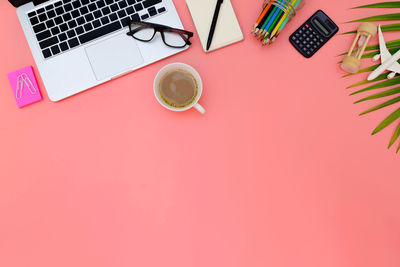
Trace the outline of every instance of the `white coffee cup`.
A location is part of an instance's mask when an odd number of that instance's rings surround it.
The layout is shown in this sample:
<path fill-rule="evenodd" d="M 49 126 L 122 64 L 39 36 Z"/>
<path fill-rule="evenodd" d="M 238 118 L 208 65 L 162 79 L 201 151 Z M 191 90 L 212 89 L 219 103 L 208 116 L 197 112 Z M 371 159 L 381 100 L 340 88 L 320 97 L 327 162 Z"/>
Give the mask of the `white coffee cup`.
<path fill-rule="evenodd" d="M 172 63 L 163 67 L 157 74 L 154 80 L 153 87 L 155 96 L 159 103 L 166 108 L 173 111 L 184 111 L 189 109 L 193 107 L 202 114 L 204 114 L 205 110 L 198 102 L 201 96 L 203 88 L 202 81 L 200 76 L 196 70 L 192 67 L 186 64 L 182 63 Z M 192 103 L 187 106 L 181 108 L 173 107 L 164 102 L 160 94 L 159 86 L 161 78 L 167 73 L 173 70 L 180 70 L 184 70 L 192 74 L 196 80 L 198 85 L 197 94 L 196 98 Z"/>

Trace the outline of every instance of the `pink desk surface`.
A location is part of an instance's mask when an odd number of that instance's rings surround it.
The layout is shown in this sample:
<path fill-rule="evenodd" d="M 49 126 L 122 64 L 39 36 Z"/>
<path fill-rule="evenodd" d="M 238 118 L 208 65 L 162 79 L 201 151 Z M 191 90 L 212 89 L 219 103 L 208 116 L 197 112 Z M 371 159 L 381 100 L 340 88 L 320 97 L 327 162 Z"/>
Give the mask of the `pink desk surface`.
<path fill-rule="evenodd" d="M 245 34 L 245 41 L 208 55 L 204 55 L 197 37 L 189 50 L 126 76 L 58 103 L 49 102 L 38 74 L 44 101 L 22 109 L 17 109 L 6 73 L 27 65 L 35 65 L 13 8 L 4 0 L 0 5 L 0 241 L 0 267 L 85 267 L 89 266 L 104 267 L 223 267 L 338 267 L 400 267 L 400 181 L 399 156 L 385 148 L 394 128 L 389 129 L 374 137 L 369 136 L 373 129 L 389 113 L 379 112 L 360 118 L 356 115 L 374 103 L 353 105 L 345 86 L 362 78 L 342 79 L 335 55 L 349 48 L 353 37 L 338 35 L 311 59 L 307 60 L 291 47 L 286 38 L 306 19 L 320 7 L 338 23 L 380 11 L 347 9 L 352 6 L 371 2 L 358 0 L 317 1 L 310 0 L 283 32 L 275 46 L 262 49 L 248 33 L 256 18 L 262 1 L 232 1 Z M 205 88 L 201 104 L 208 110 L 204 116 L 193 110 L 183 113 L 173 113 L 162 108 L 154 98 L 152 88 L 153 77 L 161 67 L 172 62 L 183 62 L 194 66 L 203 77 Z M 186 29 L 195 30 L 184 0 L 174 0 Z M 341 31 L 354 29 L 352 25 L 340 23 Z"/>

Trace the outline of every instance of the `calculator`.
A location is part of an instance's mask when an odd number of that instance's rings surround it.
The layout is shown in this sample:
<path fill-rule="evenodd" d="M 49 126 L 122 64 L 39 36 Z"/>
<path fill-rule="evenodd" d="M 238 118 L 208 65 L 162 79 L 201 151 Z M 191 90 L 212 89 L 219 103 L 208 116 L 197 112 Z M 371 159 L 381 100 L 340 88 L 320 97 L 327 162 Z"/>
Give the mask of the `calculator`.
<path fill-rule="evenodd" d="M 289 37 L 291 43 L 304 57 L 309 58 L 313 55 L 334 35 L 338 32 L 339 28 L 322 10 L 319 10 L 315 13 L 301 26 Z"/>

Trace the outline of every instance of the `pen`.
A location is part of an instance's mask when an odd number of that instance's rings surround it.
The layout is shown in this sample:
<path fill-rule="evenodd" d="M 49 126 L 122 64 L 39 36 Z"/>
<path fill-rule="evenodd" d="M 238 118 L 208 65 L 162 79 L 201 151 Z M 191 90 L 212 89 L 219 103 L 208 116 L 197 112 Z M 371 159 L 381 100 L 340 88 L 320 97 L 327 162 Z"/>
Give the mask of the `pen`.
<path fill-rule="evenodd" d="M 211 45 L 213 36 L 215 31 L 216 24 L 217 22 L 220 9 L 220 7 L 223 2 L 223 0 L 217 0 L 217 3 L 216 8 L 214 13 L 212 22 L 208 38 L 207 42 L 207 46 L 206 50 L 208 51 Z"/>

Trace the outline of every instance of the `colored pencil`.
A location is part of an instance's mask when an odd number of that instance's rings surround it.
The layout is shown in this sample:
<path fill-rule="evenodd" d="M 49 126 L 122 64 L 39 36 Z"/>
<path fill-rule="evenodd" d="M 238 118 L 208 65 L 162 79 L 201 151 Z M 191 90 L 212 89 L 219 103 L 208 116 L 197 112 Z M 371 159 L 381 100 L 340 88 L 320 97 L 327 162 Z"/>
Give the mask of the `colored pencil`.
<path fill-rule="evenodd" d="M 282 17 L 271 34 L 271 37 L 274 37 L 277 32 L 284 21 L 285 21 L 286 17 L 288 17 L 289 12 L 291 12 L 291 7 L 289 7 L 289 9 L 287 11 Z M 290 4 L 292 5 L 290 6 L 294 6 L 296 4 L 297 0 L 292 0 Z"/>
<path fill-rule="evenodd" d="M 283 11 L 284 5 L 280 3 L 279 2 L 276 6 L 275 12 L 273 14 L 270 18 L 269 22 L 268 23 L 265 27 L 263 32 L 260 37 L 262 38 L 260 39 L 264 39 L 264 37 L 268 35 L 270 32 L 271 27 L 275 24 L 277 20 L 281 15 Z"/>
<path fill-rule="evenodd" d="M 280 10 L 276 17 L 268 29 L 265 35 L 265 38 L 269 38 L 268 37 L 275 27 L 277 23 L 283 15 L 284 14 L 285 14 L 281 8 Z"/>
<path fill-rule="evenodd" d="M 265 15 L 264 15 L 262 19 L 256 28 L 255 34 L 258 35 L 258 34 L 261 30 L 262 26 L 267 20 L 273 10 L 273 6 L 271 6 L 273 5 L 269 6 L 267 11 Z"/>
<path fill-rule="evenodd" d="M 274 4 L 273 8 L 272 8 L 270 13 L 264 23 L 260 29 L 260 30 L 257 35 L 260 36 L 262 36 L 265 32 L 265 28 L 271 20 L 272 17 L 279 8 L 277 8 Z"/>
<path fill-rule="evenodd" d="M 290 18 L 290 16 L 287 16 L 285 20 L 280 27 L 280 29 L 278 30 L 282 31 L 282 30 L 285 26 L 289 20 Z M 301 1 L 302 0 L 298 0 L 294 5 L 293 8 L 294 6 L 294 10 L 296 10 Z"/>
<path fill-rule="evenodd" d="M 289 22 L 290 18 L 289 14 L 282 23 L 279 28 L 274 37 L 275 37 L 275 40 L 279 35 L 280 33 L 288 22 Z M 302 0 L 298 0 L 293 4 L 292 5 L 294 10 L 296 10 L 299 5 L 301 1 Z"/>
<path fill-rule="evenodd" d="M 253 34 L 255 32 L 257 27 L 260 23 L 263 18 L 268 11 L 271 5 L 271 3 L 269 3 L 264 9 L 257 20 L 253 28 L 253 32 L 252 30 Z"/>

